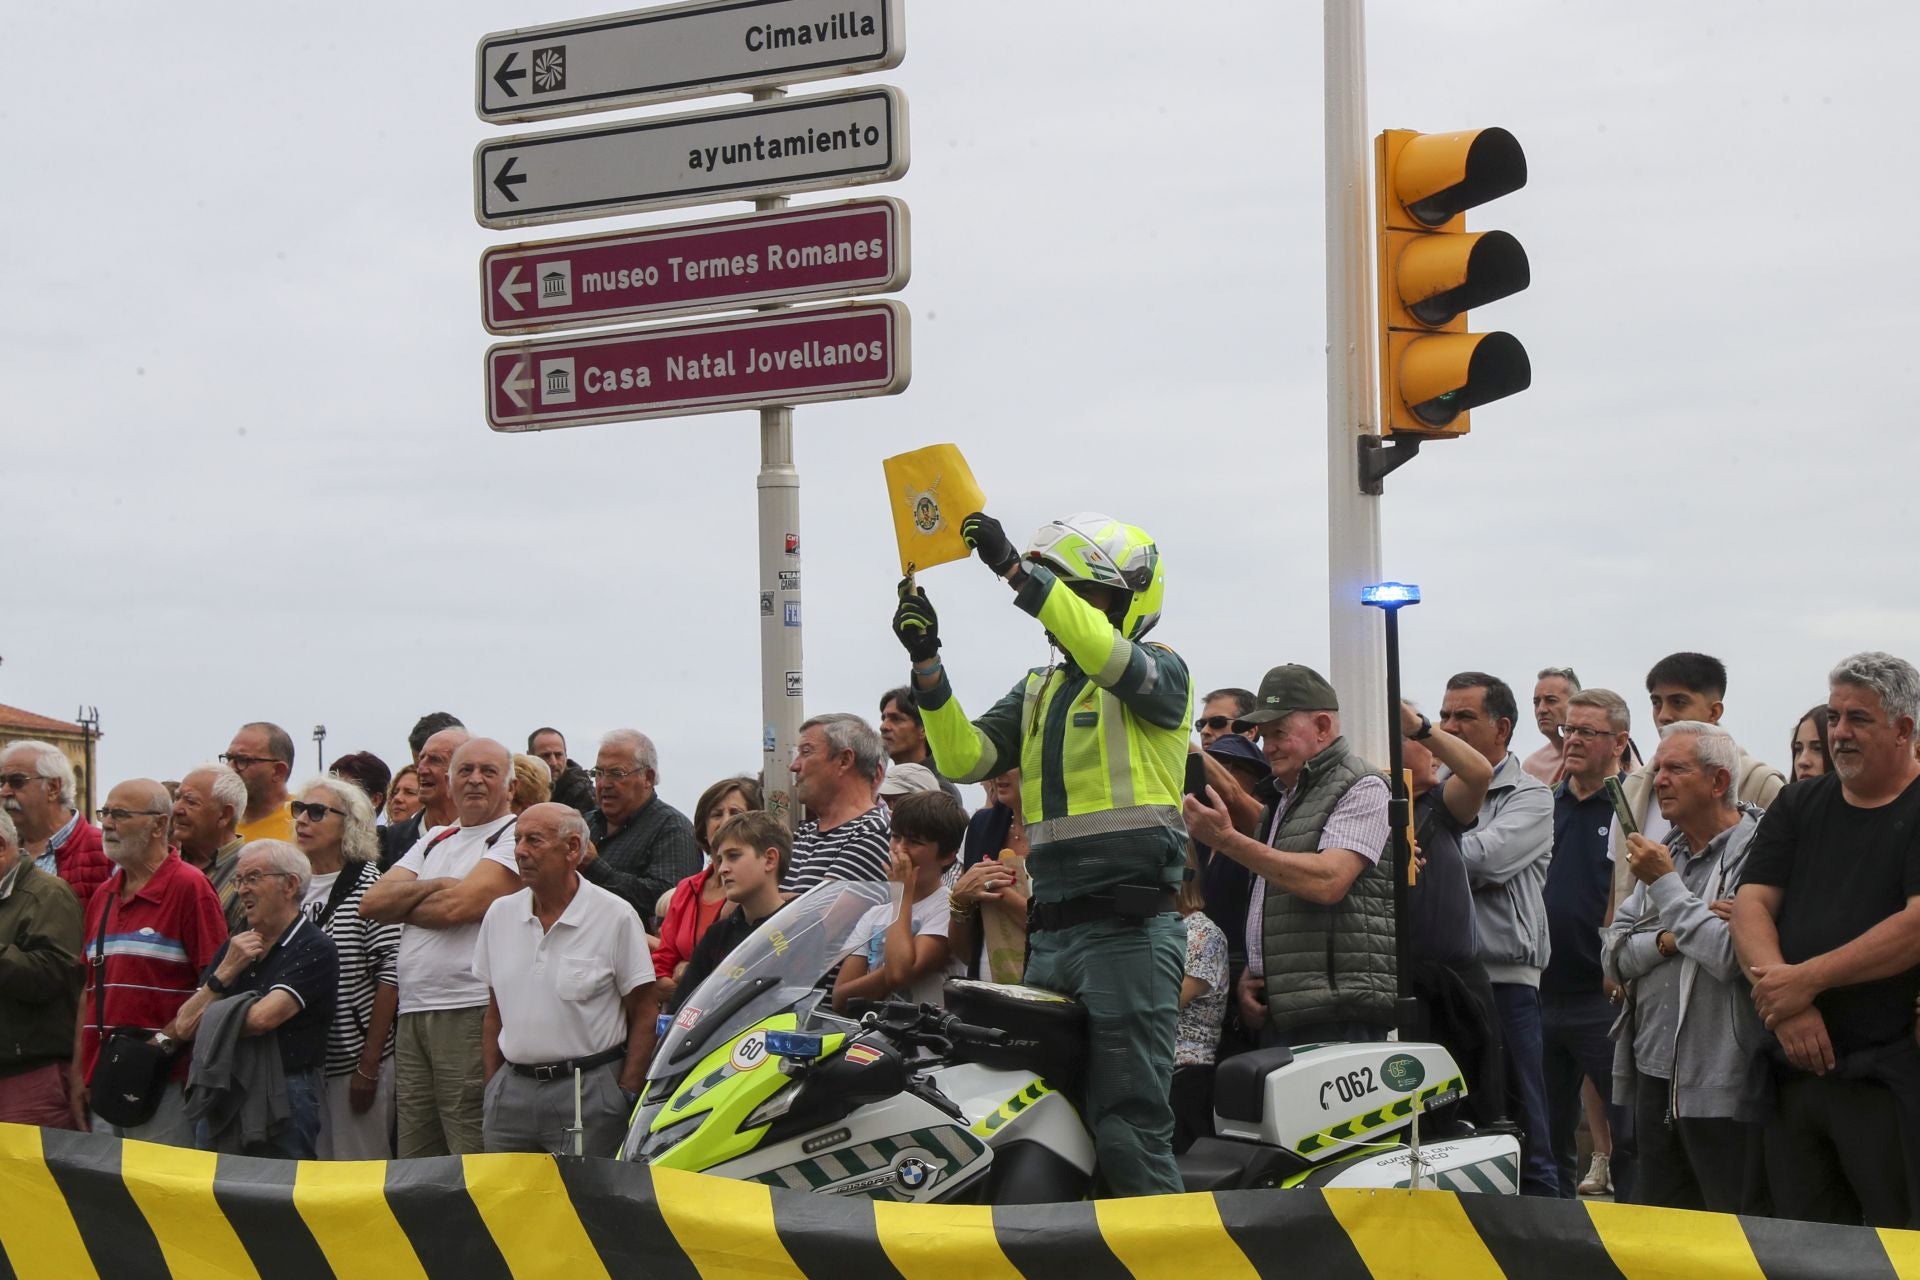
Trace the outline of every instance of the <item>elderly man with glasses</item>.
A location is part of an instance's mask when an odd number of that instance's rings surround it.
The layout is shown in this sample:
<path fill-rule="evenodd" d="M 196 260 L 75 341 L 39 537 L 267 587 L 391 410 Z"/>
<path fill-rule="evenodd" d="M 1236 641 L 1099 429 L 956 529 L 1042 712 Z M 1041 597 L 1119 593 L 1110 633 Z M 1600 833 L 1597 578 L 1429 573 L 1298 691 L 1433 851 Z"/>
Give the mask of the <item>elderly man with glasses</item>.
<path fill-rule="evenodd" d="M 482 1149 L 482 1028 L 488 993 L 471 969 L 481 921 L 492 902 L 520 887 L 513 851 L 515 819 L 510 808 L 512 779 L 511 754 L 499 741 L 477 737 L 452 753 L 450 783 L 459 824 L 436 829 L 364 892 L 358 914 L 374 922 L 403 924 L 397 959 L 399 1003 L 396 1061 L 397 1154 L 401 1157 L 479 1153 Z"/>
<path fill-rule="evenodd" d="M 83 909 L 113 870 L 103 851 L 101 831 L 76 810 L 76 780 L 72 764 L 58 747 L 41 740 L 17 740 L 0 749 L 0 806 L 18 828 L 22 852 L 43 871 L 58 876 L 73 889 Z"/>
<path fill-rule="evenodd" d="M 650 932 L 657 932 L 656 905 L 680 880 L 700 870 L 703 862 L 688 818 L 657 795 L 658 768 L 656 747 L 646 735 L 630 728 L 612 731 L 602 739 L 592 772 L 598 806 L 587 818 L 590 842 L 578 870 L 588 881 L 621 897 L 632 905 Z"/>
<path fill-rule="evenodd" d="M 192 1127 L 186 1118 L 183 1090 L 189 1067 L 189 1051 L 164 1030 L 198 987 L 202 975 L 228 939 L 228 928 L 216 894 L 204 875 L 182 861 L 168 846 L 169 794 L 161 782 L 137 778 L 115 785 L 100 811 L 104 850 L 117 869 L 88 903 L 83 938 L 87 985 L 79 1005 L 70 1091 L 75 1123 L 99 1132 L 176 1146 L 192 1146 Z M 177 1053 L 156 1111 L 141 1124 L 117 1126 L 89 1111 L 91 1082 L 106 1029 L 149 1028 L 162 1049 Z"/>
<path fill-rule="evenodd" d="M 247 929 L 232 936 L 167 1031 L 180 1040 L 200 1040 L 201 1049 L 190 1079 L 189 1115 L 195 1122 L 195 1145 L 202 1149 L 293 1159 L 314 1159 L 321 1117 L 327 1035 L 337 994 L 338 964 L 334 941 L 305 916 L 301 906 L 311 874 L 307 857 L 287 842 L 261 839 L 245 846 L 234 881 L 245 909 Z M 275 1064 L 284 1083 L 284 1111 L 270 1084 Z M 247 1041 L 273 1035 L 272 1047 Z M 259 1061 L 270 1052 L 274 1062 Z"/>

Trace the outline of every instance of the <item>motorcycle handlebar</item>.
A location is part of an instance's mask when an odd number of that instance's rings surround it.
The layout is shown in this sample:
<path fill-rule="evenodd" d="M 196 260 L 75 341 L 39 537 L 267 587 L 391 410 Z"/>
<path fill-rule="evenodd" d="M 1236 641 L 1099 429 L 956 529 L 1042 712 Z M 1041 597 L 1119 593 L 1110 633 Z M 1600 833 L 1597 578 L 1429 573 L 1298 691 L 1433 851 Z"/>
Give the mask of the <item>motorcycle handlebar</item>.
<path fill-rule="evenodd" d="M 984 1044 L 995 1045 L 1004 1043 L 1008 1038 L 1008 1033 L 1002 1029 L 979 1026 L 949 1019 L 942 1029 L 943 1033 L 952 1038 L 969 1040 Z"/>

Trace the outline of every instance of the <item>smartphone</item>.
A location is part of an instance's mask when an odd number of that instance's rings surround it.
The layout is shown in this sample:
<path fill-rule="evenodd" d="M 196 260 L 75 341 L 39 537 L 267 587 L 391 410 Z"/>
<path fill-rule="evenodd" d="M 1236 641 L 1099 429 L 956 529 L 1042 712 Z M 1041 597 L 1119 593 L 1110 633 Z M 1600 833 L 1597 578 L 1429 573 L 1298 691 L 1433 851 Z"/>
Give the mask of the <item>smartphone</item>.
<path fill-rule="evenodd" d="M 1608 777 L 1604 784 L 1608 798 L 1613 808 L 1620 826 L 1623 839 L 1639 832 L 1634 821 L 1620 781 L 1617 777 Z"/>
<path fill-rule="evenodd" d="M 1186 758 L 1184 790 L 1186 794 L 1204 800 L 1206 799 L 1206 773 L 1204 757 L 1201 753 L 1189 753 Z"/>

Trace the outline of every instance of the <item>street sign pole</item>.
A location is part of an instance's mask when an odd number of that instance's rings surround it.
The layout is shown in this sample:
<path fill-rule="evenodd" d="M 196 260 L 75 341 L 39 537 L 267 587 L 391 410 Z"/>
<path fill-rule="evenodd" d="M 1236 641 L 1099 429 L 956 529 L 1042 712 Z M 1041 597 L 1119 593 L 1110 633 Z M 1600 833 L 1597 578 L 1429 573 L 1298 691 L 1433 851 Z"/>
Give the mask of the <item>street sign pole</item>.
<path fill-rule="evenodd" d="M 800 481 L 794 458 L 792 407 L 774 406 L 760 409 L 761 464 L 756 479 L 758 520 L 763 730 L 763 792 L 765 808 L 796 826 L 800 818 L 792 799 L 790 770 L 804 717 L 804 687 L 800 521 Z M 757 211 L 782 209 L 788 204 L 784 195 L 755 200 Z M 753 92 L 756 102 L 783 97 L 784 89 L 770 88 Z M 762 310 L 775 311 L 785 308 L 772 304 Z"/>
<path fill-rule="evenodd" d="M 1377 764 L 1385 760 L 1389 743 L 1375 711 L 1386 697 L 1386 668 L 1381 624 L 1374 611 L 1361 603 L 1360 588 L 1381 580 L 1380 498 L 1362 493 L 1359 439 L 1378 432 L 1373 405 L 1373 294 L 1369 286 L 1370 219 L 1363 0 L 1324 0 L 1324 117 L 1328 355 L 1328 533 L 1330 677 L 1344 709 L 1343 730 L 1358 755 Z"/>

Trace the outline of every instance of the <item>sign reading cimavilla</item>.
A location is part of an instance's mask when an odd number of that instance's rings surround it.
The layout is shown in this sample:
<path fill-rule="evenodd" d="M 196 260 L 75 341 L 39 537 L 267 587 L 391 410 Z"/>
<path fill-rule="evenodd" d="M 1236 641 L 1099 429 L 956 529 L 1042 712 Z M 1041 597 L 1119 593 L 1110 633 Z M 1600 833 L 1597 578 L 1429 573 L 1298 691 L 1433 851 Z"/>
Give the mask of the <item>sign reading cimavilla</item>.
<path fill-rule="evenodd" d="M 503 123 L 585 113 L 888 69 L 899 64 L 904 53 L 901 0 L 699 0 L 687 3 L 493 33 L 481 38 L 476 55 L 476 112 L 484 122 Z"/>

